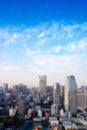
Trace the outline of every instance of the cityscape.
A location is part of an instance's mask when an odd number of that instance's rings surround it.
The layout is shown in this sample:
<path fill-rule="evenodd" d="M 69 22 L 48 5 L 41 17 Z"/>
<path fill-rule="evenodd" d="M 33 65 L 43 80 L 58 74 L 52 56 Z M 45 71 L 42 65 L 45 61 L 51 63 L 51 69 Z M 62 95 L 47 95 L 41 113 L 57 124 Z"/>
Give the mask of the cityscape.
<path fill-rule="evenodd" d="M 21 84 L 15 85 L 11 87 L 8 86 L 8 83 L 3 83 L 3 86 L 0 86 L 0 130 L 4 130 L 2 129 L 9 130 L 26 130 L 33 129 L 37 130 L 38 129 L 47 129 L 47 130 L 51 129 L 56 130 L 54 129 L 63 130 L 87 130 L 87 86 L 82 86 L 78 88 L 77 85 L 75 76 L 72 75 L 65 78 L 65 85 L 62 85 L 58 82 L 54 83 L 54 85 L 48 86 L 47 83 L 47 75 L 41 75 L 39 76 L 38 77 L 38 87 L 32 87 L 30 88 L 26 86 L 28 85 Z"/>
<path fill-rule="evenodd" d="M 0 0 L 0 130 L 87 130 L 87 0 Z"/>

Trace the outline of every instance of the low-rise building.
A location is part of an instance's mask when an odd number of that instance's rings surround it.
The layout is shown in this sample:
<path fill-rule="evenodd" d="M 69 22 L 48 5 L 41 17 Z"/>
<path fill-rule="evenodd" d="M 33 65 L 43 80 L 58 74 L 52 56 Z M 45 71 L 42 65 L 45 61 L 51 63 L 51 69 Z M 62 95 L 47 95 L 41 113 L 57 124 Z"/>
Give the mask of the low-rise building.
<path fill-rule="evenodd" d="M 56 125 L 58 126 L 59 122 L 56 117 L 50 117 L 49 120 L 51 126 Z"/>

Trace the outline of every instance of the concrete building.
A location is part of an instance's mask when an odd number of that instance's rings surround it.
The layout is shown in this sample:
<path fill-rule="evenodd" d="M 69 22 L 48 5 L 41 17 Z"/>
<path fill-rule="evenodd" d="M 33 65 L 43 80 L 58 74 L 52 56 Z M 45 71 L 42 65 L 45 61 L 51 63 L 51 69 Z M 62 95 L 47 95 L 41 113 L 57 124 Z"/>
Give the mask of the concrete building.
<path fill-rule="evenodd" d="M 64 86 L 62 85 L 60 85 L 60 104 L 63 105 L 64 105 Z"/>
<path fill-rule="evenodd" d="M 2 90 L 0 93 L 0 101 L 7 99 L 5 97 L 5 95 Z"/>
<path fill-rule="evenodd" d="M 55 83 L 53 90 L 53 102 L 54 104 L 58 104 L 59 107 L 60 105 L 60 84 L 59 83 Z"/>
<path fill-rule="evenodd" d="M 47 82 L 47 76 L 45 75 L 41 76 L 39 76 L 39 88 L 40 94 L 40 98 L 43 99 L 46 94 Z"/>
<path fill-rule="evenodd" d="M 68 118 L 64 119 L 64 117 L 62 121 L 64 130 L 87 130 L 87 122 L 84 120 L 73 118 Z"/>
<path fill-rule="evenodd" d="M 6 93 L 8 92 L 8 85 L 9 84 L 5 83 L 3 85 L 3 92 Z"/>
<path fill-rule="evenodd" d="M 50 117 L 49 120 L 49 122 L 51 126 L 56 125 L 58 126 L 59 122 L 56 117 Z M 56 128 L 56 130 L 57 130 L 57 129 Z"/>
<path fill-rule="evenodd" d="M 35 99 L 36 103 L 40 103 L 40 94 L 41 93 L 37 92 L 35 94 Z"/>
<path fill-rule="evenodd" d="M 56 115 L 58 112 L 58 104 L 55 104 L 51 105 L 51 115 Z"/>
<path fill-rule="evenodd" d="M 64 95 L 65 101 L 64 102 L 66 111 L 71 111 L 72 113 L 76 113 L 77 109 L 77 88 L 76 81 L 74 76 L 68 76 L 66 77 L 65 86 Z"/>
<path fill-rule="evenodd" d="M 77 92 L 77 108 L 81 110 L 84 110 L 87 106 L 87 92 L 85 92 L 81 90 Z"/>
<path fill-rule="evenodd" d="M 24 115 L 24 99 L 20 98 L 18 100 L 18 111 L 19 115 L 23 117 Z"/>

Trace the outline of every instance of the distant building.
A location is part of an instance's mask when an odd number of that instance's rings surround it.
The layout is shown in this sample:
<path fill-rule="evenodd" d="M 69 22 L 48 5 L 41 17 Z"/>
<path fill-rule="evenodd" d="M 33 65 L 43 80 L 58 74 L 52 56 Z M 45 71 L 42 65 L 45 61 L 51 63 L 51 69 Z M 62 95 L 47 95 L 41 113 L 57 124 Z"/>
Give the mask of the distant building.
<path fill-rule="evenodd" d="M 27 94 L 27 86 L 22 84 L 19 84 L 18 87 L 19 91 L 23 93 L 23 94 Z"/>
<path fill-rule="evenodd" d="M 36 103 L 40 103 L 40 94 L 41 93 L 37 92 L 35 94 L 35 99 Z"/>
<path fill-rule="evenodd" d="M 64 97 L 65 95 L 64 99 L 65 97 L 65 101 L 64 104 L 65 102 L 65 107 L 66 111 L 71 111 L 72 113 L 76 113 L 77 109 L 77 88 L 76 81 L 74 76 L 68 76 L 66 77 L 65 86 Z"/>
<path fill-rule="evenodd" d="M 14 108 L 10 108 L 9 111 L 9 116 L 15 116 L 16 112 L 16 109 Z"/>
<path fill-rule="evenodd" d="M 85 86 L 81 86 L 79 89 L 79 90 L 87 92 L 87 86 L 83 85 Z"/>
<path fill-rule="evenodd" d="M 51 105 L 51 115 L 54 115 L 58 113 L 58 104 L 55 104 Z"/>
<path fill-rule="evenodd" d="M 60 85 L 60 104 L 63 105 L 64 105 L 64 86 Z"/>
<path fill-rule="evenodd" d="M 53 92 L 53 90 L 52 86 L 47 86 L 47 92 Z"/>
<path fill-rule="evenodd" d="M 18 112 L 20 116 L 24 116 L 24 99 L 20 98 L 18 100 Z"/>
<path fill-rule="evenodd" d="M 0 101 L 5 100 L 5 95 L 2 90 L 0 93 Z"/>
<path fill-rule="evenodd" d="M 0 86 L 0 92 L 4 91 L 3 90 L 2 86 Z"/>
<path fill-rule="evenodd" d="M 18 86 L 19 85 L 14 85 L 12 88 L 13 91 L 19 91 Z"/>
<path fill-rule="evenodd" d="M 59 121 L 58 121 L 56 117 L 50 117 L 49 120 L 50 124 L 53 128 L 53 130 L 57 130 L 58 128 Z"/>
<path fill-rule="evenodd" d="M 78 109 L 82 110 L 86 108 L 87 106 L 87 92 L 82 91 L 78 91 L 77 94 L 77 105 Z"/>
<path fill-rule="evenodd" d="M 55 83 L 53 90 L 53 102 L 54 104 L 58 104 L 59 107 L 60 105 L 60 84 L 59 83 Z"/>
<path fill-rule="evenodd" d="M 9 84 L 5 83 L 3 85 L 3 92 L 6 93 L 8 92 L 8 85 Z"/>
<path fill-rule="evenodd" d="M 43 99 L 46 94 L 47 82 L 47 76 L 45 75 L 43 76 L 39 76 L 39 88 L 40 94 L 40 98 Z"/>

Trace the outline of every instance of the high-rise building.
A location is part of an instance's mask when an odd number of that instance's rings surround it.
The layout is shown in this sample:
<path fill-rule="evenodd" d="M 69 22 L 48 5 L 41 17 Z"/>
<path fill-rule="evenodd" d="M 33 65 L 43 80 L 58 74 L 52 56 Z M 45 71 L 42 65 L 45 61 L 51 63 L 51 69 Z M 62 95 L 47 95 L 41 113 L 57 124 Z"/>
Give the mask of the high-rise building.
<path fill-rule="evenodd" d="M 63 105 L 64 105 L 64 86 L 62 85 L 60 85 L 60 104 Z"/>
<path fill-rule="evenodd" d="M 54 87 L 53 88 L 53 102 L 54 104 L 58 104 L 59 107 L 60 105 L 60 84 L 59 83 L 55 83 Z"/>
<path fill-rule="evenodd" d="M 76 81 L 74 76 L 68 76 L 66 77 L 65 86 L 64 94 L 65 102 L 64 100 L 65 106 L 66 111 L 71 111 L 72 113 L 76 113 L 77 109 L 77 88 Z"/>
<path fill-rule="evenodd" d="M 78 106 L 77 104 L 78 109 L 83 110 L 86 108 L 87 108 L 87 92 L 80 90 L 77 92 L 77 102 Z"/>
<path fill-rule="evenodd" d="M 8 91 L 8 84 L 6 83 L 3 84 L 3 89 L 4 93 L 7 93 Z"/>
<path fill-rule="evenodd" d="M 18 100 L 18 112 L 20 116 L 24 116 L 24 99 L 20 98 Z"/>
<path fill-rule="evenodd" d="M 39 88 L 40 94 L 40 98 L 44 98 L 45 94 L 46 94 L 47 82 L 47 76 L 45 75 L 41 76 L 39 76 Z"/>

